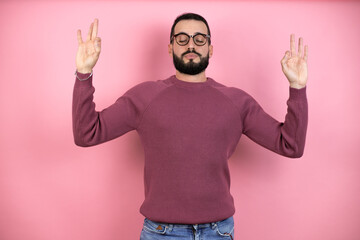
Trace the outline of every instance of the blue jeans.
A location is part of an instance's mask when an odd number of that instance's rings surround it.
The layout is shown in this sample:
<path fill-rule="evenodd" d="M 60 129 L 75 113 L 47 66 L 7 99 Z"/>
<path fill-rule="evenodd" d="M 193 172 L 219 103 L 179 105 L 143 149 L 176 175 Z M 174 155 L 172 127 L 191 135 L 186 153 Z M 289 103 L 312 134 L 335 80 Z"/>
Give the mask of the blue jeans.
<path fill-rule="evenodd" d="M 140 240 L 234 240 L 234 221 L 232 216 L 224 220 L 216 222 L 203 224 L 174 224 L 155 222 L 145 218 L 142 231 L 141 233 Z"/>

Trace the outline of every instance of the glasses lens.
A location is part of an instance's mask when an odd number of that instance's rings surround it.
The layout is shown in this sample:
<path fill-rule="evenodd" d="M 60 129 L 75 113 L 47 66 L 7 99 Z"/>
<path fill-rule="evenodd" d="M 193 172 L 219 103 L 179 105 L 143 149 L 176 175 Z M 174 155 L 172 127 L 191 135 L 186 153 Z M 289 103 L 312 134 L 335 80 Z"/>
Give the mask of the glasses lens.
<path fill-rule="evenodd" d="M 180 34 L 175 37 L 177 43 L 182 46 L 186 45 L 189 41 L 189 36 L 188 36 L 185 34 Z"/>
<path fill-rule="evenodd" d="M 194 36 L 194 40 L 195 44 L 201 46 L 205 44 L 206 42 L 206 37 L 204 35 L 200 34 Z"/>

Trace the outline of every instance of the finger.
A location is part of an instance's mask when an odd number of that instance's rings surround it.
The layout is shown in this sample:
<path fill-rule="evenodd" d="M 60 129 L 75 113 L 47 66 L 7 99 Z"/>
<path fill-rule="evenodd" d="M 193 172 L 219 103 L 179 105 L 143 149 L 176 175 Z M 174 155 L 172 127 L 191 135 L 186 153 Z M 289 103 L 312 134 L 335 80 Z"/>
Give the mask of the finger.
<path fill-rule="evenodd" d="M 101 49 L 101 38 L 99 37 L 98 36 L 95 40 L 95 51 L 98 53 L 100 53 Z"/>
<path fill-rule="evenodd" d="M 290 46 L 291 56 L 294 56 L 296 54 L 295 43 L 295 35 L 293 34 L 291 34 L 290 39 Z"/>
<path fill-rule="evenodd" d="M 81 30 L 77 30 L 77 35 L 78 43 L 81 44 L 83 43 L 81 34 Z"/>
<path fill-rule="evenodd" d="M 299 39 L 298 48 L 298 56 L 301 57 L 303 56 L 303 38 L 300 37 Z"/>
<path fill-rule="evenodd" d="M 98 31 L 98 19 L 95 19 L 93 27 L 92 35 L 91 39 L 94 40 L 96 39 Z"/>
<path fill-rule="evenodd" d="M 87 41 L 90 41 L 91 39 L 91 37 L 93 29 L 93 23 L 91 23 L 87 37 Z"/>
<path fill-rule="evenodd" d="M 303 58 L 306 62 L 308 58 L 308 47 L 309 46 L 305 45 L 304 57 Z"/>

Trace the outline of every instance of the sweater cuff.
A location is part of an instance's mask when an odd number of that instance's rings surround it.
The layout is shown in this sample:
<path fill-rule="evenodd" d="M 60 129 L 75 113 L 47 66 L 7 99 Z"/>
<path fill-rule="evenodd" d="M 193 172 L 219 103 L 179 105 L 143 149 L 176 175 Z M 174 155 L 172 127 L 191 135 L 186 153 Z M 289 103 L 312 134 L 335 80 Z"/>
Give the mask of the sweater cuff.
<path fill-rule="evenodd" d="M 289 99 L 294 100 L 304 99 L 305 98 L 306 100 L 306 85 L 305 87 L 300 89 L 289 87 Z"/>
<path fill-rule="evenodd" d="M 91 73 L 87 73 L 85 74 L 77 72 L 76 71 L 77 77 L 75 75 L 75 87 L 87 87 L 85 86 L 91 87 L 92 85 L 92 77 L 93 77 L 92 75 L 90 76 Z M 79 78 L 82 79 L 87 79 L 85 80 L 79 80 Z"/>

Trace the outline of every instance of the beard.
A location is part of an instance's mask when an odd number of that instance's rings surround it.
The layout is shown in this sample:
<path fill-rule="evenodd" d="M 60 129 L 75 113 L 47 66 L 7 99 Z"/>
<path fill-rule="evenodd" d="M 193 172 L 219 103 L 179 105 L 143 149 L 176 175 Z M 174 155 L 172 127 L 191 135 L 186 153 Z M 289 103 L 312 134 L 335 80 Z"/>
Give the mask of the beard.
<path fill-rule="evenodd" d="M 173 62 L 176 69 L 180 72 L 184 74 L 192 75 L 196 75 L 204 71 L 207 67 L 209 63 L 209 52 L 206 57 L 202 57 L 202 55 L 194 51 L 189 50 L 187 51 L 181 55 L 181 58 L 175 55 L 174 51 L 173 54 Z M 183 59 L 184 55 L 188 54 L 189 53 L 193 53 L 197 54 L 200 58 L 200 62 L 196 63 L 191 58 L 188 63 L 185 63 Z"/>

